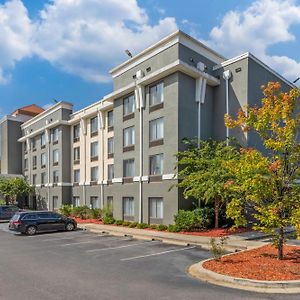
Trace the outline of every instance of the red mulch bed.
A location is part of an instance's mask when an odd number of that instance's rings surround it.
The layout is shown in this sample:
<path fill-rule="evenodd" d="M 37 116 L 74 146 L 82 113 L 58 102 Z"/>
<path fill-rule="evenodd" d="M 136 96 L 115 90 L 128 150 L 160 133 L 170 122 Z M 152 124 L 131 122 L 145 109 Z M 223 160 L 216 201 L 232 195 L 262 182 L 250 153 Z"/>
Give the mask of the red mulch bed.
<path fill-rule="evenodd" d="M 73 217 L 72 217 L 77 223 L 82 224 L 90 223 L 97 224 L 103 224 L 103 222 L 99 220 L 95 219 L 86 219 L 84 220 L 79 218 Z"/>
<path fill-rule="evenodd" d="M 214 272 L 235 277 L 259 280 L 275 281 L 290 280 L 300 280 L 300 247 L 285 245 L 284 248 L 284 260 L 277 260 L 277 249 L 271 245 L 267 245 L 256 249 L 245 251 L 224 257 L 219 261 L 211 260 L 203 264 L 203 267 Z"/>
<path fill-rule="evenodd" d="M 211 229 L 203 231 L 185 232 L 180 232 L 178 233 L 183 234 L 197 236 L 201 236 L 216 237 L 220 237 L 227 236 L 240 233 L 253 231 L 251 229 L 247 228 L 240 228 L 232 230 L 231 230 L 227 228 L 220 228 L 216 229 Z"/>

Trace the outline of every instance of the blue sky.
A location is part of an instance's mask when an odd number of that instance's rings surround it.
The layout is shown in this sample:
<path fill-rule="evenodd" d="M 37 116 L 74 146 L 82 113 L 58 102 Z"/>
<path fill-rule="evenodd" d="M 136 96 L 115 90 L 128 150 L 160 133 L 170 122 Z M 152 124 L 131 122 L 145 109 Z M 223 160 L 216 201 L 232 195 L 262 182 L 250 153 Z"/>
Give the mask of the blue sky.
<path fill-rule="evenodd" d="M 218 0 L 92 0 L 0 0 L 0 115 L 9 113 L 18 107 L 33 103 L 46 107 L 52 104 L 54 99 L 73 102 L 76 110 L 102 98 L 106 94 L 113 90 L 108 70 L 127 59 L 124 50 L 129 49 L 134 54 L 179 28 L 202 41 L 228 58 L 250 51 L 292 81 L 300 75 L 300 12 L 300 0 L 260 0 L 256 1 Z"/>

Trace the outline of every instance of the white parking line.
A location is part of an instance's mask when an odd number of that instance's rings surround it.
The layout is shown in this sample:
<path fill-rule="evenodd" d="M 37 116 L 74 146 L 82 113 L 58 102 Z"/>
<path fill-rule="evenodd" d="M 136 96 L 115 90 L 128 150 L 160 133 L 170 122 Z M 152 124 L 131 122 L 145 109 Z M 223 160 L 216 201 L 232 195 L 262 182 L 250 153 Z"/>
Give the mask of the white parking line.
<path fill-rule="evenodd" d="M 133 238 L 122 238 L 119 237 L 115 238 L 109 238 L 101 240 L 91 240 L 87 241 L 77 242 L 65 244 L 60 245 L 62 246 L 62 247 L 75 245 L 84 244 L 93 243 L 97 243 L 101 241 L 102 242 L 117 240 L 123 241 L 126 240 L 130 240 Z"/>
<path fill-rule="evenodd" d="M 103 251 L 119 249 L 131 247 L 140 245 L 148 243 L 152 243 L 159 242 L 161 241 L 147 241 L 143 242 L 132 244 L 120 246 L 115 247 L 103 248 L 98 249 L 86 250 L 86 253 L 100 252 Z"/>
<path fill-rule="evenodd" d="M 188 247 L 177 249 L 173 249 L 161 252 L 145 255 L 133 257 L 125 258 L 119 260 L 121 261 L 127 261 L 143 258 L 154 256 L 156 256 L 170 253 L 175 252 L 183 251 L 193 249 L 197 247 L 195 246 L 191 246 L 193 247 Z"/>
<path fill-rule="evenodd" d="M 68 235 L 67 237 L 61 236 L 63 237 L 53 238 L 44 239 L 41 241 L 46 242 L 53 241 L 62 240 L 67 239 L 65 240 L 71 239 L 73 239 L 79 236 L 73 236 L 69 237 Z M 80 238 L 84 237 L 88 237 L 95 236 L 93 237 L 109 236 L 108 234 L 102 234 L 98 235 L 94 234 L 87 234 L 83 236 L 80 236 Z"/>

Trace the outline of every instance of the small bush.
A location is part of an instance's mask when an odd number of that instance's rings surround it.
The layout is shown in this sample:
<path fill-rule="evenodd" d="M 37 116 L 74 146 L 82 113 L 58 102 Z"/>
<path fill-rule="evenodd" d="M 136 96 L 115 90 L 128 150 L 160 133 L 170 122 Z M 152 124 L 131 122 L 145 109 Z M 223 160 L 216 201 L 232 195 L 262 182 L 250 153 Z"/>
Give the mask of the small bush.
<path fill-rule="evenodd" d="M 144 229 L 149 227 L 149 225 L 145 223 L 139 223 L 139 225 L 138 223 L 136 227 L 139 229 Z"/>
<path fill-rule="evenodd" d="M 65 216 L 68 217 L 72 214 L 72 209 L 71 205 L 63 205 L 59 210 L 60 213 Z"/>
<path fill-rule="evenodd" d="M 171 225 L 169 225 L 167 230 L 170 232 L 178 232 L 181 230 L 176 226 L 178 225 L 169 224 Z"/>
<path fill-rule="evenodd" d="M 168 229 L 168 226 L 166 225 L 161 224 L 157 226 L 157 230 L 162 231 L 164 231 Z"/>
<path fill-rule="evenodd" d="M 91 215 L 93 219 L 100 219 L 102 215 L 102 210 L 99 208 L 93 208 L 95 209 L 91 209 Z"/>
<path fill-rule="evenodd" d="M 106 224 L 114 224 L 115 220 L 112 216 L 105 216 L 103 219 L 103 223 Z"/>
<path fill-rule="evenodd" d="M 153 224 L 152 223 L 149 227 L 150 229 L 157 230 L 157 225 Z"/>
<path fill-rule="evenodd" d="M 128 227 L 131 223 L 132 222 L 125 221 L 124 220 L 122 225 Z"/>
<path fill-rule="evenodd" d="M 101 212 L 101 218 L 109 217 L 113 217 L 113 213 L 112 209 L 108 206 L 105 207 L 104 206 Z"/>
<path fill-rule="evenodd" d="M 6 201 L 2 199 L 0 199 L 0 205 L 5 205 L 6 203 Z"/>
<path fill-rule="evenodd" d="M 214 213 L 212 208 L 199 208 L 192 211 L 180 210 L 178 212 L 174 217 L 176 226 L 177 226 L 180 231 L 184 231 L 201 230 L 206 229 L 211 225 L 213 218 L 213 213 Z"/>
<path fill-rule="evenodd" d="M 127 227 L 131 228 L 135 228 L 138 224 L 137 222 L 131 222 L 129 226 Z"/>
<path fill-rule="evenodd" d="M 123 220 L 115 220 L 114 224 L 118 226 L 124 225 L 123 224 Z"/>
<path fill-rule="evenodd" d="M 222 257 L 225 253 L 225 246 L 227 242 L 228 237 L 222 237 L 221 239 L 220 237 L 220 242 L 217 242 L 215 238 L 211 238 L 210 241 L 210 250 L 214 258 L 214 260 L 219 261 L 220 261 Z"/>

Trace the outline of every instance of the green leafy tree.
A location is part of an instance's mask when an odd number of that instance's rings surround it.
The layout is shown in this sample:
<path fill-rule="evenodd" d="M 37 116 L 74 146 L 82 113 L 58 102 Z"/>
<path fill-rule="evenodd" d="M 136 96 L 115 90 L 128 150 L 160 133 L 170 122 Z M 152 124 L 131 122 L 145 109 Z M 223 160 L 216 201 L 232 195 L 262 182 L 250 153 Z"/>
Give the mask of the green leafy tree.
<path fill-rule="evenodd" d="M 226 183 L 231 179 L 231 175 L 224 166 L 224 162 L 228 160 L 233 159 L 239 155 L 239 152 L 237 146 L 227 146 L 225 142 L 209 141 L 200 141 L 200 147 L 193 141 L 186 141 L 187 149 L 177 154 L 177 175 L 180 181 L 177 186 L 183 189 L 184 198 L 194 198 L 207 204 L 213 204 L 215 215 L 215 228 L 219 228 L 219 215 L 220 209 L 224 206 L 230 195 L 229 191 L 226 187 Z"/>
<path fill-rule="evenodd" d="M 34 191 L 33 187 L 30 186 L 24 179 L 19 177 L 14 177 L 16 178 L 1 178 L 0 181 L 0 194 L 2 194 L 5 198 L 7 204 L 15 204 L 18 196 L 24 196 L 28 195 Z"/>
<path fill-rule="evenodd" d="M 258 223 L 254 228 L 272 234 L 274 243 L 278 250 L 278 259 L 283 259 L 283 248 L 285 240 L 285 226 L 294 225 L 300 235 L 300 187 L 298 183 L 300 170 L 300 147 L 297 137 L 300 125 L 299 102 L 300 93 L 298 89 L 293 89 L 288 92 L 281 92 L 281 88 L 279 83 L 270 82 L 267 87 L 263 87 L 264 96 L 261 107 L 247 107 L 245 111 L 239 111 L 236 120 L 225 114 L 225 125 L 230 128 L 240 127 L 245 131 L 255 131 L 261 138 L 267 154 L 262 153 L 256 149 L 244 149 L 238 160 L 230 161 L 226 164 L 231 174 L 235 174 L 234 180 L 226 187 L 236 195 L 227 207 L 227 215 L 233 219 L 236 225 L 246 224 L 245 207 L 251 205 L 255 211 L 254 215 Z"/>

